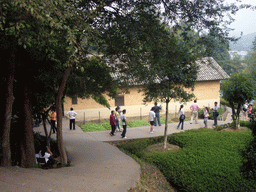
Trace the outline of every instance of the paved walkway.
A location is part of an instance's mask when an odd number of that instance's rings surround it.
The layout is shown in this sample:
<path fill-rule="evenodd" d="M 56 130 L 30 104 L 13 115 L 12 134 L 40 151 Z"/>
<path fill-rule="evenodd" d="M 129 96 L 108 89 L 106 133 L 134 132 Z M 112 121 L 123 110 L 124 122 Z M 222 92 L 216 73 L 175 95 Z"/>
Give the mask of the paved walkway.
<path fill-rule="evenodd" d="M 120 151 L 116 147 L 101 141 L 108 141 L 123 140 L 118 132 L 114 137 L 109 136 L 109 131 L 93 132 L 85 133 L 78 127 L 74 130 L 70 131 L 68 126 L 68 120 L 63 120 L 63 132 L 64 144 L 68 152 L 69 157 L 71 161 L 71 166 L 58 169 L 51 169 L 47 170 L 31 168 L 32 169 L 27 169 L 18 167 L 0 168 L 0 191 L 21 192 L 38 191 L 36 192 L 56 191 L 60 192 L 81 191 L 90 191 L 119 192 L 126 191 L 131 187 L 135 187 L 136 183 L 140 178 L 140 166 L 130 157 Z M 144 127 L 130 128 L 127 131 L 127 139 L 145 138 L 163 135 L 164 131 L 164 124 L 160 127 L 156 127 L 153 134 L 149 134 L 149 126 Z M 190 124 L 189 122 L 185 122 L 184 128 L 185 130 L 203 127 L 203 120 L 199 120 L 199 124 Z M 177 123 L 168 124 L 168 134 L 169 134 L 181 131 L 176 129 Z M 35 128 L 35 131 L 43 132 L 43 127 Z M 209 127 L 213 124 L 213 120 L 208 120 Z M 229 119 L 225 122 L 218 122 L 218 124 L 226 123 Z"/>

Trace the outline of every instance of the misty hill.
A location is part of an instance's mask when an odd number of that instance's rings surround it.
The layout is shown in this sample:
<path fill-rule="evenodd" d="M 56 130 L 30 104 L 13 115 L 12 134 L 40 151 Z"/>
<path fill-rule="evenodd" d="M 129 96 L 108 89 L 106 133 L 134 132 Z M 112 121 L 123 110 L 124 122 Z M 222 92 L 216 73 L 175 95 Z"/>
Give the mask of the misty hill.
<path fill-rule="evenodd" d="M 252 42 L 253 42 L 256 36 L 256 32 L 251 34 L 245 35 L 244 35 L 235 43 L 230 43 L 230 50 L 241 51 L 251 51 L 252 46 Z"/>

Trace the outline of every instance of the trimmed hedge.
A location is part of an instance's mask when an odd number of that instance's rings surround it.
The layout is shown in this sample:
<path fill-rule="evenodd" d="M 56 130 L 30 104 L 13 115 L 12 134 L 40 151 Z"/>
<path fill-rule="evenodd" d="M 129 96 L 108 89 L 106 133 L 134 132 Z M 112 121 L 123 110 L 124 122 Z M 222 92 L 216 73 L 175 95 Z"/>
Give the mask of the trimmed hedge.
<path fill-rule="evenodd" d="M 252 139 L 251 132 L 219 132 L 209 129 L 202 128 L 197 130 L 190 130 L 185 132 L 173 134 L 168 136 L 168 142 L 179 146 L 183 148 L 178 151 L 173 151 L 152 153 L 146 150 L 147 146 L 158 142 L 162 142 L 163 138 L 161 137 L 150 139 L 139 140 L 122 146 L 122 148 L 151 163 L 155 164 L 165 176 L 170 183 L 178 187 L 178 191 L 187 191 L 191 192 L 196 191 L 208 192 L 217 191 L 256 191 L 256 185 L 254 180 L 245 180 L 240 172 L 240 166 L 242 166 L 242 159 L 241 152 L 245 147 L 248 139 Z"/>

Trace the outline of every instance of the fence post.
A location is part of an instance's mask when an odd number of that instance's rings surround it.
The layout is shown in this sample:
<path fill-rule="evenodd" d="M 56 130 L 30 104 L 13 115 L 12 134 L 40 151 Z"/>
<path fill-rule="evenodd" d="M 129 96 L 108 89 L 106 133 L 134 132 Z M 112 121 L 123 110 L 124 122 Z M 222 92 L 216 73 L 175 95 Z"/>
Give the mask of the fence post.
<path fill-rule="evenodd" d="M 85 123 L 85 111 L 84 113 L 84 125 Z"/>
<path fill-rule="evenodd" d="M 142 120 L 142 108 L 140 108 L 140 120 Z"/>
<path fill-rule="evenodd" d="M 99 123 L 101 123 L 100 112 L 99 110 Z"/>

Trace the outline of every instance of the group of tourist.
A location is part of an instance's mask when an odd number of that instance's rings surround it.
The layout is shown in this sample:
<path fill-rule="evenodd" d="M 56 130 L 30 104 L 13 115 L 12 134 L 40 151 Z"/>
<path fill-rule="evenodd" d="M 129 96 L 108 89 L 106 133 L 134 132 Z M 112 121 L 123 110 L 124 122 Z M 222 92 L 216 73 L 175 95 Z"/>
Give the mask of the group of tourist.
<path fill-rule="evenodd" d="M 126 134 L 127 127 L 126 114 L 126 110 L 121 111 L 119 106 L 117 106 L 115 111 L 111 111 L 110 120 L 111 130 L 110 135 L 113 136 L 115 135 L 115 132 L 121 132 L 120 122 L 121 123 L 122 122 L 123 127 L 123 131 L 121 135 L 122 138 L 126 138 L 125 134 Z M 161 125 L 160 117 L 159 113 L 161 109 L 162 108 L 157 105 L 157 102 L 155 102 L 155 106 L 150 109 L 149 115 L 150 129 L 150 133 L 154 133 L 154 126 L 157 126 L 157 123 L 160 127 Z M 196 100 L 194 100 L 194 102 L 190 107 L 192 115 L 191 116 L 190 125 L 195 120 L 196 125 L 197 124 L 198 118 L 199 105 L 198 105 Z M 177 130 L 181 125 L 181 130 L 185 129 L 184 128 L 185 113 L 183 107 L 185 106 L 181 105 L 180 104 L 179 115 L 179 122 L 177 126 Z M 217 126 L 217 118 L 219 114 L 218 111 L 218 106 L 216 101 L 213 108 L 212 107 L 213 113 L 214 122 L 213 126 Z M 206 129 L 209 115 L 209 108 L 205 106 L 204 111 L 204 122 Z M 122 115 L 120 114 L 123 113 Z"/>
<path fill-rule="evenodd" d="M 198 118 L 199 105 L 197 104 L 197 100 L 194 100 L 194 103 L 190 106 L 191 112 L 191 117 L 190 124 L 192 124 L 193 120 L 195 120 L 195 124 L 197 124 Z M 177 127 L 178 130 L 180 125 L 181 123 L 181 130 L 183 130 L 183 128 L 185 116 L 183 108 L 183 105 L 181 105 L 179 111 L 179 119 L 180 121 Z M 214 104 L 214 107 L 212 108 L 213 112 L 214 123 L 213 126 L 216 126 L 217 124 L 217 118 L 219 114 L 218 111 L 218 106 L 216 101 Z M 204 116 L 204 122 L 205 128 L 207 128 L 209 113 L 209 108 L 207 107 L 205 107 L 203 112 Z"/>
<path fill-rule="evenodd" d="M 155 126 L 157 125 L 156 123 L 157 119 L 159 123 L 159 126 L 161 126 L 159 115 L 159 109 L 160 109 L 157 105 L 157 103 L 155 103 L 155 107 L 152 107 L 150 113 L 149 112 L 150 129 L 150 133 L 153 133 L 153 128 L 154 124 Z M 194 100 L 194 103 L 190 106 L 191 112 L 191 118 L 190 123 L 191 125 L 194 119 L 196 124 L 197 124 L 198 118 L 199 105 L 198 105 L 196 100 Z M 185 105 L 180 105 L 179 114 L 178 119 L 179 117 L 179 122 L 177 126 L 177 128 L 178 130 L 181 125 L 181 130 L 185 129 L 184 128 L 185 113 L 183 108 L 184 106 Z M 216 101 L 212 110 L 213 110 L 213 114 L 214 122 L 213 126 L 216 126 L 217 124 L 217 118 L 219 114 L 218 111 L 218 106 Z M 209 109 L 210 108 L 206 107 L 204 109 L 204 122 L 206 129 L 209 115 Z M 157 113 L 156 114 L 155 109 L 157 109 Z"/>
<path fill-rule="evenodd" d="M 126 117 L 126 110 L 125 108 L 122 112 L 119 106 L 117 106 L 114 112 L 114 110 L 111 111 L 110 120 L 111 130 L 110 134 L 111 136 L 115 136 L 115 132 L 121 132 L 122 130 L 122 132 L 121 137 L 125 139 L 126 138 L 128 138 L 124 135 L 126 135 L 127 124 Z M 121 128 L 120 123 L 122 123 L 123 129 L 123 130 Z M 120 114 L 123 113 L 122 115 Z"/>
<path fill-rule="evenodd" d="M 247 102 L 249 101 L 245 101 L 245 103 L 242 108 L 243 118 L 244 121 L 249 121 L 251 117 L 253 109 L 252 105 L 254 104 L 252 103 Z"/>

